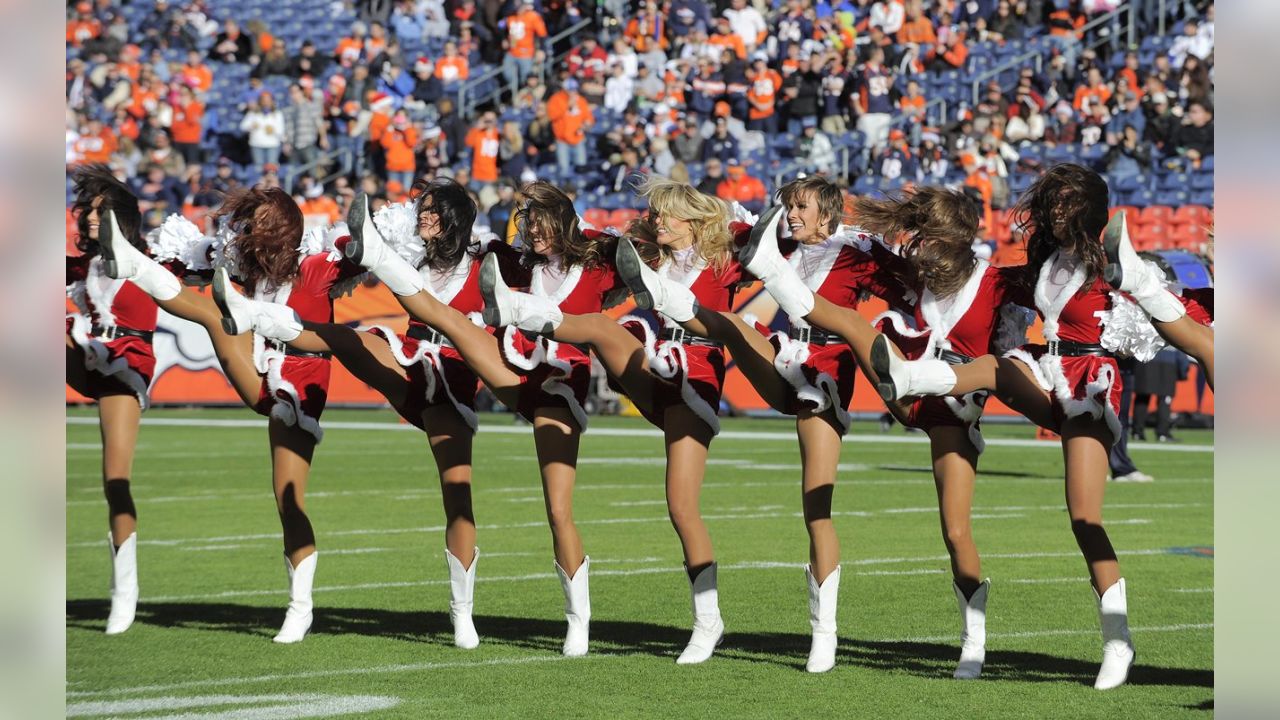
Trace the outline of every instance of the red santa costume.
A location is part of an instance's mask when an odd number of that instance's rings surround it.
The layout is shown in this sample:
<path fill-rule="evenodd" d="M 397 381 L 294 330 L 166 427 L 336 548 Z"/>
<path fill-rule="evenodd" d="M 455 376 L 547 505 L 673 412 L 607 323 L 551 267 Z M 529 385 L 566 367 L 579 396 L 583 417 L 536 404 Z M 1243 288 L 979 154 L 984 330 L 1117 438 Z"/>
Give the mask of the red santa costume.
<path fill-rule="evenodd" d="M 407 332 L 399 335 L 386 326 L 376 325 L 361 329 L 375 334 L 387 341 L 396 359 L 406 370 L 409 385 L 405 405 L 399 411 L 405 420 L 425 431 L 422 413 L 430 408 L 445 405 L 453 407 L 474 432 L 479 427 L 474 404 L 480 380 L 445 337 L 424 323 L 411 318 Z M 478 326 L 482 326 L 481 312 L 484 303 L 479 290 L 479 269 L 484 255 L 490 252 L 499 254 L 504 276 L 521 285 L 527 284 L 528 272 L 519 265 L 519 253 L 490 233 L 482 235 L 473 234 L 473 246 L 454 267 L 439 272 L 423 266 L 420 270 L 426 289 L 434 298 L 466 315 Z M 417 221 L 412 202 L 385 206 L 375 214 L 374 221 L 387 244 L 415 267 L 421 265 L 425 252 L 423 242 L 417 232 Z"/>
<path fill-rule="evenodd" d="M 587 428 L 587 415 L 584 408 L 590 384 L 591 360 L 587 349 L 522 331 L 515 327 L 507 327 L 502 330 L 502 351 L 505 359 L 520 377 L 519 401 L 515 410 L 528 420 L 532 419 L 537 408 L 548 406 L 568 407 L 582 431 Z M 553 301 L 564 314 L 595 314 L 621 301 L 628 292 L 611 263 L 607 262 L 591 269 L 580 265 L 563 267 L 558 256 L 553 256 L 530 270 L 529 293 Z M 612 235 L 594 230 L 582 230 L 592 240 L 601 241 Z"/>
<path fill-rule="evenodd" d="M 1086 269 L 1078 260 L 1056 252 L 1040 267 L 1031 300 L 1044 322 L 1043 332 L 1047 345 L 1028 345 L 1008 351 L 1005 355 L 1022 361 L 1030 368 L 1037 382 L 1052 398 L 1056 422 L 1084 415 L 1105 420 L 1114 441 L 1120 437 L 1119 404 L 1121 389 L 1117 364 L 1112 354 L 1130 355 L 1141 361 L 1149 361 L 1164 344 L 1144 313 L 1131 300 L 1111 289 L 1100 276 L 1086 288 Z"/>
<path fill-rule="evenodd" d="M 796 244 L 789 253 L 784 250 L 788 262 L 811 291 L 836 305 L 855 309 L 864 291 L 888 301 L 891 307 L 908 311 L 915 298 L 914 292 L 904 296 L 899 282 L 892 277 L 889 267 L 900 259 L 877 238 L 856 228 L 844 225 L 820 244 Z M 838 336 L 813 328 L 803 318 L 791 317 L 788 331 L 773 333 L 757 322 L 757 329 L 768 336 L 775 349 L 774 367 L 791 386 L 786 411 L 792 415 L 805 406 L 817 414 L 833 408 L 842 434 L 848 431 L 852 418 L 847 409 L 852 399 L 857 366 L 853 350 Z"/>
<path fill-rule="evenodd" d="M 644 415 L 655 426 L 662 427 L 666 409 L 674 405 L 685 404 L 718 435 L 719 429 L 718 412 L 726 369 L 724 350 L 721 343 L 687 334 L 674 322 L 658 313 L 659 333 L 655 335 L 647 322 L 637 316 L 626 316 L 618 321 L 644 344 L 651 372 L 668 382 L 655 384 L 650 411 Z M 748 277 L 734 256 L 719 270 L 712 269 L 691 247 L 673 253 L 673 257 L 656 270 L 659 276 L 689 288 L 700 307 L 717 312 L 731 312 L 735 287 Z M 753 225 L 743 222 L 734 222 L 729 225 L 737 246 L 745 243 Z"/>
<path fill-rule="evenodd" d="M 96 400 L 104 395 L 127 393 L 135 395 L 144 411 L 149 406 L 149 388 L 156 366 L 151 338 L 156 328 L 158 308 L 154 300 L 129 281 L 106 277 L 101 257 L 95 256 L 66 257 L 66 293 L 81 312 L 66 315 L 66 331 L 83 353 L 85 367 L 88 372 L 88 396 Z"/>
<path fill-rule="evenodd" d="M 941 300 L 925 287 L 910 320 L 897 310 L 887 310 L 872 321 L 880 330 L 890 336 L 908 359 L 937 358 L 953 364 L 963 364 L 988 353 L 1000 353 L 1025 343 L 1025 332 L 1033 317 L 1031 310 L 1007 301 L 1012 292 L 1008 282 L 1008 273 L 980 259 L 964 286 L 953 296 Z M 966 427 L 972 444 L 980 454 L 986 446 L 979 425 L 985 403 L 989 395 L 988 391 L 977 391 L 958 397 L 917 397 L 910 407 L 907 425 L 927 431 L 938 426 Z M 903 288 L 900 293 L 906 295 L 909 289 Z"/>

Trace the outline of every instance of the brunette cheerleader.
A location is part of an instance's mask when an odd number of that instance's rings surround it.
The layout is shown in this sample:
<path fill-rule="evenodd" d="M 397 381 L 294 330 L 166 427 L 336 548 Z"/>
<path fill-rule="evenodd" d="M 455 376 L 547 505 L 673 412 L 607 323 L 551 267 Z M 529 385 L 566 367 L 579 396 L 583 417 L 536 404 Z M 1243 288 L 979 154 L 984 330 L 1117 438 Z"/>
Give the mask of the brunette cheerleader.
<path fill-rule="evenodd" d="M 499 399 L 532 423 L 547 512 L 552 535 L 556 569 L 565 595 L 568 628 L 562 652 L 571 657 L 588 653 L 590 606 L 588 573 L 590 564 L 572 516 L 572 498 L 580 437 L 588 422 L 584 407 L 590 380 L 590 357 L 584 348 L 527 333 L 513 326 L 500 329 L 496 336 L 473 322 L 471 318 L 428 293 L 420 273 L 388 246 L 369 215 L 365 198 L 357 198 L 349 218 L 353 239 L 346 247 L 347 256 L 371 271 L 391 289 L 410 316 L 437 330 L 454 345 L 461 357 Z M 526 201 L 516 215 L 526 243 L 524 261 L 530 269 L 530 291 L 551 300 L 564 314 L 598 313 L 616 293 L 620 284 L 609 260 L 616 237 L 581 228 L 570 198 L 546 182 L 533 182 L 520 190 Z"/>
<path fill-rule="evenodd" d="M 799 317 L 791 316 L 788 331 L 768 335 L 765 327 L 752 328 L 734 313 L 700 306 L 690 289 L 651 270 L 629 245 L 619 251 L 618 268 L 634 292 L 637 304 L 657 311 L 681 325 L 685 331 L 725 343 L 734 360 L 766 402 L 777 411 L 795 416 L 803 467 L 803 510 L 810 541 L 810 562 L 805 568 L 810 598 L 810 621 L 813 633 L 807 668 L 810 672 L 824 672 L 834 667 L 836 644 L 836 611 L 840 573 L 838 540 L 831 518 L 831 504 L 843 436 L 852 420 L 846 408 L 852 398 L 856 362 L 852 349 L 840 337 L 814 328 Z M 833 183 L 816 177 L 794 181 L 780 190 L 792 238 L 789 262 L 810 289 L 840 305 L 854 307 L 865 290 L 901 306 L 901 298 L 891 298 L 892 284 L 870 253 L 871 236 L 839 224 L 843 211 L 843 194 Z M 773 216 L 759 221 L 751 235 L 777 230 Z M 765 280 L 749 265 L 745 270 Z"/>
<path fill-rule="evenodd" d="M 445 557 L 450 579 L 450 613 L 456 647 L 471 649 L 480 644 L 472 617 L 476 564 L 479 554 L 471 496 L 473 436 L 477 428 L 475 401 L 478 379 L 446 337 L 413 318 L 406 333 L 398 334 L 383 325 L 357 330 L 344 325 L 301 321 L 289 307 L 243 298 L 230 287 L 224 271 L 214 277 L 214 295 L 235 333 L 251 330 L 301 351 L 331 352 L 357 377 L 382 393 L 405 420 L 426 432 L 439 472 L 446 523 Z M 417 198 L 411 203 L 387 205 L 373 217 L 389 246 L 416 268 L 428 293 L 457 311 L 478 320 L 482 305 L 478 284 L 480 260 L 490 253 L 510 268 L 508 272 L 519 273 L 518 253 L 494 237 L 473 237 L 476 208 L 464 187 L 449 179 L 416 183 Z"/>
<path fill-rule="evenodd" d="M 149 401 L 148 389 L 156 366 L 151 342 L 157 319 L 156 303 L 131 282 L 112 279 L 105 274 L 99 247 L 103 217 L 110 212 L 118 216 L 122 240 L 137 248 L 145 247 L 140 233 L 141 215 L 136 197 L 103 165 L 87 165 L 73 172 L 75 199 L 72 208 L 77 224 L 76 244 L 82 255 L 66 258 L 66 290 L 81 313 L 66 315 L 66 381 L 76 392 L 97 401 L 102 442 L 103 487 L 108 506 L 109 544 L 112 559 L 111 608 L 106 627 L 106 634 L 120 634 L 129 628 L 135 617 L 139 591 L 137 572 L 137 516 L 129 484 L 141 416 Z"/>
<path fill-rule="evenodd" d="M 960 395 L 985 388 L 1037 424 L 1061 433 L 1065 464 L 1066 501 L 1073 532 L 1086 562 L 1098 602 L 1103 641 L 1103 659 L 1094 687 L 1106 690 L 1124 684 L 1135 656 L 1128 628 L 1126 584 L 1101 518 L 1108 469 L 1108 450 L 1121 431 L 1118 416 L 1120 381 L 1113 350 L 1143 356 L 1159 347 L 1153 331 L 1145 339 L 1132 322 L 1133 304 L 1112 291 L 1103 278 L 1106 261 L 1101 236 L 1107 223 L 1108 188 L 1102 176 L 1079 165 L 1065 164 L 1050 168 L 1020 199 L 1015 212 L 1028 236 L 1028 262 L 1014 278 L 1019 290 L 1005 300 L 1034 305 L 1044 322 L 1045 344 L 1011 350 L 1002 357 L 986 355 L 967 364 L 953 365 L 942 359 L 900 360 L 882 335 L 874 340 L 871 358 L 882 396 L 889 401 L 917 395 Z"/>
<path fill-rule="evenodd" d="M 487 260 L 481 278 L 487 323 L 541 333 L 561 343 L 590 344 L 611 376 L 648 420 L 664 431 L 667 458 L 666 493 L 670 518 L 682 544 L 691 591 L 694 623 L 692 637 L 676 662 L 683 665 L 707 661 L 722 638 L 724 627 L 718 606 L 717 571 L 711 540 L 698 508 L 710 442 L 719 429 L 717 414 L 725 371 L 723 344 L 709 338 L 692 335 L 659 314 L 660 330 L 656 337 L 645 320 L 628 315 L 620 323 L 602 313 L 566 314 L 547 298 L 509 290 L 495 262 Z M 734 290 L 743 273 L 734 256 L 734 234 L 747 235 L 751 225 L 731 222 L 729 208 L 719 199 L 702 194 L 686 184 L 652 176 L 638 188 L 649 204 L 648 217 L 633 222 L 627 234 L 638 239 L 658 274 L 689 288 L 702 306 L 717 311 L 731 311 Z"/>
<path fill-rule="evenodd" d="M 314 533 L 305 510 L 305 494 L 313 452 L 323 433 L 318 422 L 325 405 L 330 368 L 330 354 L 293 350 L 259 336 L 237 336 L 224 331 L 221 313 L 212 299 L 183 286 L 178 277 L 128 242 L 110 213 L 101 246 L 108 276 L 131 281 L 169 313 L 201 325 L 208 333 L 224 373 L 245 404 L 269 418 L 274 493 L 283 531 L 284 560 L 289 581 L 290 603 L 276 643 L 301 642 L 312 625 L 312 588 L 317 558 Z M 360 268 L 338 260 L 334 244 L 345 238 L 345 230 L 340 227 L 303 234 L 303 217 L 296 203 L 283 190 L 254 188 L 231 195 L 214 215 L 231 234 L 223 245 L 211 244 L 193 225 L 173 216 L 160 231 L 169 236 L 164 246 L 179 246 L 187 268 L 208 267 L 208 253 L 212 253 L 262 300 L 287 306 L 304 318 L 325 323 L 333 318 L 331 292 L 338 292 L 340 284 L 353 285 Z"/>

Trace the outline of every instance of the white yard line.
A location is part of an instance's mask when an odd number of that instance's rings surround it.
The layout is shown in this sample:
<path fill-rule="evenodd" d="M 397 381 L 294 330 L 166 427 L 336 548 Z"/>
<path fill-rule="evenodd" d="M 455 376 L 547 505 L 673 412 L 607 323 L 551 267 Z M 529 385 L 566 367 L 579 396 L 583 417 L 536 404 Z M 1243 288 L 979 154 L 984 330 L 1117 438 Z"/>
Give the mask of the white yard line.
<path fill-rule="evenodd" d="M 144 425 L 214 428 L 266 428 L 266 420 L 237 419 L 143 418 Z M 329 421 L 322 423 L 329 430 L 362 430 L 408 432 L 421 432 L 411 425 L 373 422 Z M 717 436 L 717 440 L 748 441 L 757 442 L 766 440 L 795 441 L 795 432 L 759 431 L 723 431 Z M 905 444 L 926 445 L 931 441 L 926 437 L 881 435 L 847 435 L 843 440 L 848 443 Z M 656 429 L 626 428 L 596 428 L 587 430 L 590 436 L 663 438 L 662 432 Z M 1160 444 L 1156 443 L 1130 443 L 1129 449 L 1169 452 L 1212 453 L 1214 446 Z M 1061 447 L 1058 443 L 1036 440 L 1004 438 L 993 438 L 986 441 L 987 446 L 1019 447 L 1049 449 L 1061 453 Z M 481 424 L 480 433 L 487 434 L 532 435 L 529 427 Z M 98 425 L 98 418 L 73 416 L 65 418 L 68 425 Z"/>

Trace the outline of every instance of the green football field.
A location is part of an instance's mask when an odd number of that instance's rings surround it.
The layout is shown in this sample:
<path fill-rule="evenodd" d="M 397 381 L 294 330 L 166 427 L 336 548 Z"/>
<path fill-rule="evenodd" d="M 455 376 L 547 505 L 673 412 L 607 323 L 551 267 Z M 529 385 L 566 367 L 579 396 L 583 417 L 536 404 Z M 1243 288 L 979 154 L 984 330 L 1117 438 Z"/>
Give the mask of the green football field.
<path fill-rule="evenodd" d="M 974 507 L 974 531 L 992 587 L 988 610 L 988 656 L 982 680 L 951 680 L 959 645 L 959 619 L 937 517 L 927 444 L 922 436 L 858 423 L 844 449 L 834 508 L 843 554 L 837 667 L 823 676 L 804 673 L 809 639 L 806 581 L 807 538 L 800 512 L 799 457 L 792 424 L 782 420 L 727 420 L 712 453 L 701 504 L 720 562 L 720 602 L 727 629 L 723 647 L 703 666 L 675 666 L 691 626 L 688 587 L 663 501 L 661 440 L 640 420 L 596 417 L 583 442 L 574 510 L 591 565 L 591 651 L 587 658 L 562 658 L 563 598 L 554 570 L 530 431 L 502 416 L 485 416 L 477 441 L 474 498 L 481 548 L 475 606 L 481 646 L 469 652 L 452 647 L 438 482 L 424 437 L 384 411 L 328 411 L 307 498 L 319 548 L 313 633 L 300 645 L 273 644 L 287 599 L 263 421 L 244 410 L 152 410 L 142 429 L 133 483 L 140 524 L 138 619 L 123 636 L 105 637 L 110 572 L 96 418 L 91 410 L 67 410 L 67 715 L 75 717 L 290 718 L 344 716 L 415 718 L 779 718 L 1204 717 L 1213 710 L 1213 434 L 1182 430 L 1182 444 L 1130 446 L 1139 467 L 1158 478 L 1154 484 L 1110 484 L 1105 520 L 1129 587 L 1130 622 L 1138 659 L 1127 686 L 1105 693 L 1091 689 L 1102 650 L 1095 601 L 1064 510 L 1061 453 L 1057 443 L 1034 441 L 1030 425 L 990 426 Z"/>

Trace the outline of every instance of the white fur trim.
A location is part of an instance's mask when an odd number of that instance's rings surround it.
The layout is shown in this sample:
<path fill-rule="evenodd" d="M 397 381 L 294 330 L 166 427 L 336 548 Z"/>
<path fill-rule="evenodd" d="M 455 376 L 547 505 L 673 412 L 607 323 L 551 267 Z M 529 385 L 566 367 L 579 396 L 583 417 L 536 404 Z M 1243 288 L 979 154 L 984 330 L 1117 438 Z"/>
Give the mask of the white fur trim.
<path fill-rule="evenodd" d="M 872 319 L 870 324 L 874 327 L 883 321 L 887 320 L 897 333 L 905 337 L 915 338 L 924 337 L 930 334 L 930 329 L 919 330 L 913 327 L 913 319 L 908 317 L 897 311 L 889 309 L 880 313 Z"/>
<path fill-rule="evenodd" d="M 145 238 L 152 258 L 158 262 L 174 260 L 182 263 L 187 269 L 198 271 L 212 269 L 208 252 L 215 241 L 214 237 L 204 235 L 200 228 L 188 219 L 178 214 L 172 214 L 165 218 L 160 227 L 147 234 Z"/>
<path fill-rule="evenodd" d="M 658 341 L 648 323 L 638 316 L 627 315 L 618 320 L 619 324 L 630 322 L 638 322 L 643 329 L 645 338 L 642 342 L 649 362 L 649 369 L 655 376 L 672 382 L 678 378 L 682 400 L 711 430 L 714 436 L 720 432 L 720 425 L 718 417 L 718 408 L 714 408 L 696 392 L 689 382 L 687 373 L 688 363 L 687 353 L 683 344 L 672 341 Z"/>
<path fill-rule="evenodd" d="M 1042 265 L 1034 292 L 1035 303 L 1044 321 L 1043 332 L 1046 340 L 1053 341 L 1059 340 L 1058 332 L 1059 324 L 1058 320 L 1065 306 L 1083 286 L 1086 278 L 1086 272 L 1083 262 L 1072 262 L 1071 274 L 1066 283 L 1054 297 L 1049 297 L 1049 293 L 1054 287 L 1050 282 L 1053 272 L 1061 260 L 1065 266 L 1066 260 L 1062 258 L 1060 251 L 1055 251 L 1051 257 Z"/>
<path fill-rule="evenodd" d="M 1030 369 L 1035 380 L 1041 389 L 1047 392 L 1054 390 L 1052 385 L 1042 371 L 1038 362 L 1033 355 L 1022 347 L 1009 348 L 1002 357 L 1019 360 Z"/>
<path fill-rule="evenodd" d="M 379 325 L 361 327 L 359 331 L 366 332 L 377 329 L 388 343 L 394 357 L 401 366 L 408 367 L 417 364 L 422 364 L 427 385 L 424 391 L 424 397 L 427 403 L 435 403 L 437 394 L 442 386 L 449 400 L 455 409 L 468 425 L 473 433 L 478 429 L 478 419 L 474 411 L 459 401 L 453 392 L 445 377 L 443 361 L 441 355 L 441 345 L 419 341 L 415 352 L 411 355 L 405 352 L 404 344 L 399 336 L 388 327 Z"/>
<path fill-rule="evenodd" d="M 989 396 L 989 392 L 980 390 L 958 397 L 946 396 L 942 398 L 950 410 L 959 420 L 966 423 L 969 439 L 979 455 L 985 451 L 985 440 L 981 433 L 980 422 L 984 409 L 985 403 Z"/>
<path fill-rule="evenodd" d="M 1150 321 L 1150 317 L 1135 303 L 1119 292 L 1110 292 L 1111 306 L 1109 310 L 1095 312 L 1103 329 L 1099 343 L 1108 350 L 1123 356 L 1131 356 L 1140 362 L 1149 362 L 1166 344 Z"/>
<path fill-rule="evenodd" d="M 925 356 L 932 356 L 935 349 L 951 350 L 949 336 L 954 328 L 968 311 L 976 298 L 989 264 L 979 258 L 973 271 L 948 308 L 944 310 L 940 301 L 929 289 L 925 288 L 920 301 L 920 313 L 929 331 L 929 339 L 925 349 Z"/>
<path fill-rule="evenodd" d="M 412 202 L 386 204 L 374 214 L 372 220 L 386 244 L 413 267 L 417 268 L 422 264 L 425 257 L 425 245 L 419 234 L 417 217 Z"/>
<path fill-rule="evenodd" d="M 113 377 L 127 385 L 137 398 L 142 410 L 149 408 L 149 387 L 142 375 L 128 365 L 127 358 L 121 356 L 112 358 L 110 348 L 104 342 L 89 334 L 91 322 L 87 316 L 80 314 L 70 315 L 72 322 L 70 337 L 84 353 L 84 362 L 86 369 L 108 377 Z"/>
<path fill-rule="evenodd" d="M 758 215 L 752 213 L 743 206 L 738 201 L 731 201 L 729 206 L 730 212 L 730 222 L 739 222 L 754 225 L 758 222 Z"/>
<path fill-rule="evenodd" d="M 579 282 L 583 273 L 583 268 L 580 264 L 572 266 L 567 269 L 563 281 L 554 293 L 547 293 L 545 275 L 550 268 L 548 263 L 541 263 L 534 266 L 532 270 L 529 290 L 530 294 L 541 296 L 553 302 L 557 307 L 571 295 Z"/>
<path fill-rule="evenodd" d="M 852 417 L 847 409 L 841 406 L 838 382 L 827 372 L 819 372 L 815 383 L 810 383 L 803 372 L 803 366 L 810 356 L 810 344 L 791 339 L 784 333 L 775 333 L 771 336 L 778 340 L 780 348 L 774 359 L 775 369 L 794 389 L 799 400 L 814 404 L 817 414 L 833 408 L 842 435 L 848 432 Z"/>
<path fill-rule="evenodd" d="M 282 369 L 285 362 L 284 352 L 274 351 L 264 351 L 264 360 L 267 370 L 264 376 L 274 404 L 269 415 L 283 422 L 287 425 L 300 428 L 313 436 L 317 444 L 322 441 L 323 431 L 317 419 L 308 415 L 302 410 L 300 394 L 291 382 L 283 378 Z M 282 392 L 286 397 L 280 397 Z"/>
<path fill-rule="evenodd" d="M 1120 381 L 1113 366 L 1105 363 L 1099 367 L 1098 377 L 1086 384 L 1084 399 L 1075 399 L 1064 372 L 1061 357 L 1045 353 L 1040 360 L 1040 368 L 1052 384 L 1054 394 L 1063 407 L 1066 417 L 1071 418 L 1087 414 L 1094 419 L 1104 419 L 1112 435 L 1113 444 L 1121 435 L 1121 428 L 1118 416 L 1107 399 L 1114 383 Z M 1104 398 L 1101 402 L 1095 398 L 1099 394 L 1103 394 Z"/>
<path fill-rule="evenodd" d="M 399 335 L 390 328 L 383 325 L 366 325 L 357 329 L 362 332 L 368 332 L 376 329 L 388 343 L 393 355 L 398 363 L 403 367 L 409 367 L 421 361 L 428 353 L 428 349 L 431 344 L 424 341 L 419 341 L 416 350 L 413 354 L 406 353 L 404 345 Z"/>
<path fill-rule="evenodd" d="M 536 338 L 535 345 L 529 356 L 520 352 L 515 346 L 515 334 L 519 332 L 517 328 L 509 326 L 505 329 L 502 346 L 504 356 L 511 365 L 527 372 L 531 372 L 543 363 L 560 372 L 550 374 L 542 383 L 541 388 L 544 392 L 564 398 L 581 431 L 585 431 L 588 425 L 588 417 L 584 409 L 577 399 L 571 387 L 564 383 L 562 378 L 568 377 L 572 369 L 571 363 L 558 357 L 559 342 L 543 337 Z"/>

